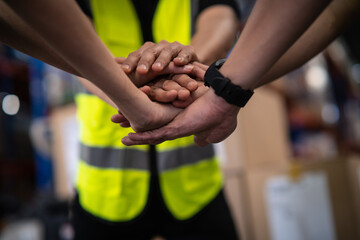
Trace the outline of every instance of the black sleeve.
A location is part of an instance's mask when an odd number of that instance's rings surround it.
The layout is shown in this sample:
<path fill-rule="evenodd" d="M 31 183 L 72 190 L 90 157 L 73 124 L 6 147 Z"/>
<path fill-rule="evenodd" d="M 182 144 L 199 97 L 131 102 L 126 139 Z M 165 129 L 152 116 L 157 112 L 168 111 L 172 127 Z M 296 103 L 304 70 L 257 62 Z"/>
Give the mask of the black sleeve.
<path fill-rule="evenodd" d="M 226 5 L 230 6 L 234 10 L 236 14 L 239 19 L 241 18 L 240 14 L 240 10 L 238 5 L 238 1 L 236 0 L 199 0 L 199 6 L 197 15 L 198 15 L 204 10 L 207 8 L 217 4 Z"/>
<path fill-rule="evenodd" d="M 90 0 L 76 0 L 77 3 L 80 7 L 83 12 L 91 19 L 93 19 L 92 12 L 90 4 Z"/>

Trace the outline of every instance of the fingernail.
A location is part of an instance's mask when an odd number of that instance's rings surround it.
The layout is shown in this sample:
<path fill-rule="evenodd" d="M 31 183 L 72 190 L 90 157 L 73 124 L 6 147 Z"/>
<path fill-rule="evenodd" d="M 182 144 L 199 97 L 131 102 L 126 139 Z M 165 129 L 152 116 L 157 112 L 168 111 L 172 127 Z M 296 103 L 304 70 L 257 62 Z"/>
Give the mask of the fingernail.
<path fill-rule="evenodd" d="M 182 57 L 177 57 L 177 60 L 182 62 L 183 60 L 184 62 L 184 58 Z"/>
<path fill-rule="evenodd" d="M 123 67 L 122 68 L 125 70 L 130 70 L 130 66 L 126 64 L 121 66 Z"/>
<path fill-rule="evenodd" d="M 138 66 L 138 69 L 145 70 L 147 70 L 147 66 L 143 64 L 142 64 Z"/>
<path fill-rule="evenodd" d="M 185 65 L 184 68 L 184 70 L 191 70 L 195 67 L 192 65 Z"/>
<path fill-rule="evenodd" d="M 155 63 L 154 62 L 154 66 L 158 68 L 159 69 L 163 68 L 162 67 L 162 64 L 159 62 Z"/>

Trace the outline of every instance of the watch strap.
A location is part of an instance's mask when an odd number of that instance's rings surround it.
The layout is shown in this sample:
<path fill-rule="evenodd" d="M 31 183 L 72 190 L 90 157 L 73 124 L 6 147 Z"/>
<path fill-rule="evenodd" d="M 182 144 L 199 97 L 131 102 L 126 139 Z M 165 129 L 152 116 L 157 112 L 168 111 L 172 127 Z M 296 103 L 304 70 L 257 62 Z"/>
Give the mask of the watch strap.
<path fill-rule="evenodd" d="M 216 94 L 224 99 L 229 103 L 240 107 L 244 107 L 253 94 L 254 92 L 251 90 L 245 90 L 238 86 L 234 84 L 227 78 L 222 75 L 219 69 L 224 63 L 226 59 L 220 59 L 213 63 L 208 69 L 205 74 L 204 80 L 205 82 L 205 86 L 209 86 L 213 88 Z"/>

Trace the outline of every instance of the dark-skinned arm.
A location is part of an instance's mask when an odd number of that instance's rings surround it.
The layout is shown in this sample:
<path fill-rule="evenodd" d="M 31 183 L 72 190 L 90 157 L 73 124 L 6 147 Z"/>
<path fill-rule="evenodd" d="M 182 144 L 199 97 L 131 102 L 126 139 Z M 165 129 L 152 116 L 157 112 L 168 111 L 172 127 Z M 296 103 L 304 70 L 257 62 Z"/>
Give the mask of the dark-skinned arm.
<path fill-rule="evenodd" d="M 309 60 L 325 49 L 332 41 L 338 37 L 341 33 L 351 22 L 360 17 L 360 1 L 356 0 L 333 0 L 329 5 L 310 27 L 276 63 L 260 80 L 256 87 L 259 87 L 272 81 L 300 67 Z"/>

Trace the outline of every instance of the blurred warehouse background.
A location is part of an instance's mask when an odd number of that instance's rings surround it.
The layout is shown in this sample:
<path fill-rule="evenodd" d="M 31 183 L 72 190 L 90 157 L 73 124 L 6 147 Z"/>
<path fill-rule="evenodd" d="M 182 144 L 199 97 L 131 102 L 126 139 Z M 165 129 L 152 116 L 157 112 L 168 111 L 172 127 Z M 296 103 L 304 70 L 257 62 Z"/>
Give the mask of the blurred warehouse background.
<path fill-rule="evenodd" d="M 238 227 L 243 239 L 272 240 L 289 239 L 360 239 L 360 22 L 356 22 L 324 51 L 304 66 L 273 83 L 256 91 L 254 98 L 239 116 L 239 126 L 231 137 L 217 146 L 222 159 L 227 195 Z M 23 240 L 43 240 L 72 239 L 73 233 L 68 220 L 68 205 L 73 193 L 73 183 L 75 176 L 78 133 L 74 97 L 80 86 L 73 76 L 5 46 L 1 44 L 0 49 L 0 240 L 18 239 Z M 251 8 L 242 7 L 243 13 L 249 12 Z"/>

